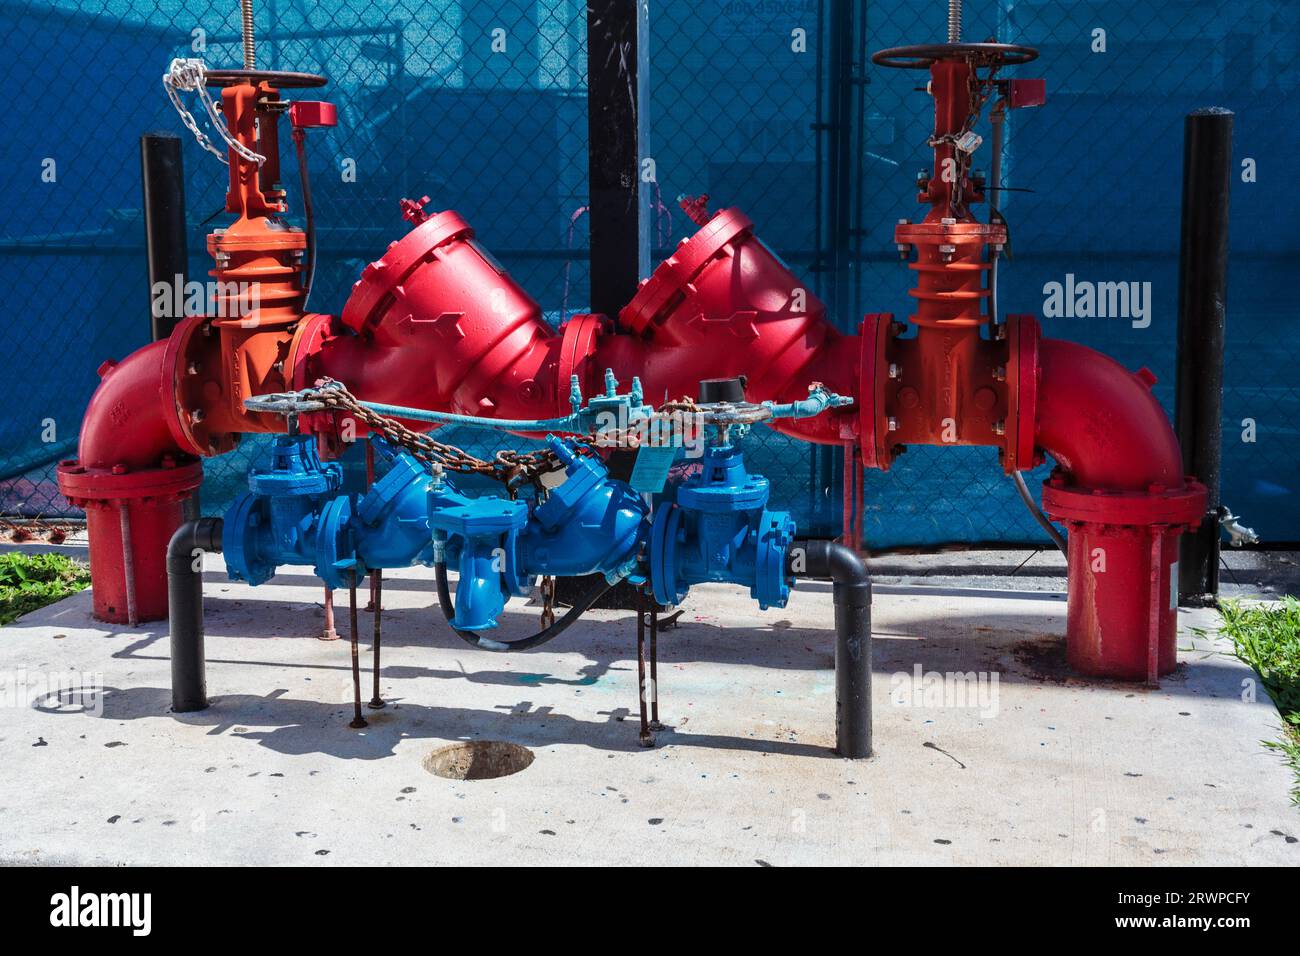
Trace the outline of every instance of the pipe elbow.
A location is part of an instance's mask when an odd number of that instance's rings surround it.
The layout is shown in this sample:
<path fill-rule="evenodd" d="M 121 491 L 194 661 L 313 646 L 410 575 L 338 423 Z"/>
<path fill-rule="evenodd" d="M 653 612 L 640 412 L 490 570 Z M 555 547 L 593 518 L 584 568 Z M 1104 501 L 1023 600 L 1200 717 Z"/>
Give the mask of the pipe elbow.
<path fill-rule="evenodd" d="M 79 463 L 86 468 L 110 468 L 119 464 L 131 470 L 157 467 L 164 456 L 183 454 L 168 425 L 167 410 L 175 401 L 164 389 L 164 360 L 167 344 L 164 340 L 146 345 L 120 362 L 101 366 L 101 381 L 90 401 L 82 421 L 78 453 Z"/>
<path fill-rule="evenodd" d="M 224 519 L 219 517 L 206 517 L 187 522 L 178 527 L 169 541 L 167 552 L 167 565 L 169 574 L 179 574 L 190 573 L 194 570 L 194 554 L 196 550 L 211 553 L 221 553 L 222 549 Z"/>
<path fill-rule="evenodd" d="M 838 586 L 864 591 L 869 604 L 870 598 L 871 580 L 866 560 L 857 552 L 840 542 L 820 539 L 808 539 L 795 542 L 790 551 L 790 570 L 799 577 L 828 579 Z M 802 568 L 798 565 L 802 556 Z"/>
<path fill-rule="evenodd" d="M 1044 339 L 1039 346 L 1040 377 L 1035 424 L 1035 444 L 1053 455 L 1062 469 L 1070 474 L 1079 486 L 1112 490 L 1145 491 L 1155 484 L 1167 489 L 1182 488 L 1184 481 L 1180 448 L 1167 416 L 1150 389 L 1155 380 L 1148 372 L 1133 373 L 1113 359 L 1088 347 L 1062 340 Z"/>

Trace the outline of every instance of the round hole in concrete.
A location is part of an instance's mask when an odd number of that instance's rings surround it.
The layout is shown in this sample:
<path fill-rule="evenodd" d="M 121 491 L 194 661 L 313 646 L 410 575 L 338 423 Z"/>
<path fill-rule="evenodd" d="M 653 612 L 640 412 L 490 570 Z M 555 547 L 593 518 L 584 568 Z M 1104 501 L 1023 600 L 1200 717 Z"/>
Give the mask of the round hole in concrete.
<path fill-rule="evenodd" d="M 427 755 L 422 763 L 425 770 L 440 777 L 459 780 L 493 779 L 514 774 L 527 768 L 534 760 L 534 754 L 528 747 L 504 741 L 480 740 L 457 743 L 438 748 Z"/>

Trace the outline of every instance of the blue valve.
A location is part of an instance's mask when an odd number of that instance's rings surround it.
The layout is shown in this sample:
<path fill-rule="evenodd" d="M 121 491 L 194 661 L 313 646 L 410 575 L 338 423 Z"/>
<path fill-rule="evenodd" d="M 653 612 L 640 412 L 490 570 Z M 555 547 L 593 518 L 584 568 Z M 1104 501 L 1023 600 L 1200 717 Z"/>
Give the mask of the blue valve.
<path fill-rule="evenodd" d="M 697 473 L 668 488 L 653 511 L 644 496 L 626 482 L 612 479 L 602 461 L 579 441 L 547 434 L 547 445 L 564 468 L 562 479 L 534 498 L 472 497 L 461 492 L 450 477 L 373 438 L 387 469 L 365 494 L 346 493 L 339 464 L 321 462 L 312 436 L 281 435 L 248 474 L 249 493 L 232 505 L 225 518 L 223 544 L 230 576 L 257 585 L 269 579 L 280 564 L 309 565 L 330 588 L 339 588 L 372 569 L 445 562 L 459 568 L 453 624 L 463 631 L 494 629 L 509 597 L 525 595 L 536 577 L 601 574 L 611 583 L 622 579 L 648 586 L 660 604 L 680 604 L 693 584 L 709 581 L 743 584 L 762 608 L 785 606 L 789 593 L 785 559 L 797 529 L 788 512 L 768 510 L 769 480 L 748 472 L 737 443 L 750 424 L 774 417 L 807 417 L 850 402 L 815 385 L 806 399 L 785 404 L 716 403 L 706 406 L 711 437 Z M 621 395 L 612 372 L 607 372 L 604 393 L 583 404 L 576 379 L 572 384 L 573 414 L 563 419 L 492 424 L 531 431 L 555 422 L 579 432 L 622 426 L 655 413 L 643 403 L 642 384 L 634 377 L 629 392 Z M 369 406 L 405 418 L 423 417 L 399 406 Z M 424 417 L 442 421 L 466 418 L 429 412 Z"/>

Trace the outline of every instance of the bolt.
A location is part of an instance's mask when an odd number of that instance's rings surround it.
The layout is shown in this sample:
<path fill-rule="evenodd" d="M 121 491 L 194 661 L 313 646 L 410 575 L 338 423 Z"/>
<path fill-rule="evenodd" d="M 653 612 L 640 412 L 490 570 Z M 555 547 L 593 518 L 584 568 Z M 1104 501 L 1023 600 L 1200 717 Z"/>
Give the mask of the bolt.
<path fill-rule="evenodd" d="M 910 225 L 910 220 L 905 218 L 900 218 L 897 223 L 899 225 Z"/>
<path fill-rule="evenodd" d="M 200 365 L 196 362 L 189 362 L 186 368 L 187 374 L 192 376 L 198 374 L 200 370 Z"/>
<path fill-rule="evenodd" d="M 1000 435 L 1005 435 L 1005 422 L 1002 420 L 997 420 L 992 425 L 992 429 L 995 434 Z"/>
<path fill-rule="evenodd" d="M 1006 381 L 1006 370 L 1005 366 L 996 366 L 993 371 L 993 379 L 1000 382 Z"/>
<path fill-rule="evenodd" d="M 205 416 L 203 409 L 199 408 L 190 411 L 189 415 L 191 422 L 196 424 L 202 422 Z"/>
<path fill-rule="evenodd" d="M 888 367 L 888 377 L 891 379 L 895 379 L 899 378 L 901 371 L 898 365 L 894 363 L 890 363 Z"/>
<path fill-rule="evenodd" d="M 887 427 L 888 431 L 898 431 L 898 420 L 894 417 L 889 417 L 887 420 Z"/>
<path fill-rule="evenodd" d="M 955 225 L 957 221 L 955 218 L 947 217 L 943 217 L 940 221 L 941 225 L 948 226 Z"/>

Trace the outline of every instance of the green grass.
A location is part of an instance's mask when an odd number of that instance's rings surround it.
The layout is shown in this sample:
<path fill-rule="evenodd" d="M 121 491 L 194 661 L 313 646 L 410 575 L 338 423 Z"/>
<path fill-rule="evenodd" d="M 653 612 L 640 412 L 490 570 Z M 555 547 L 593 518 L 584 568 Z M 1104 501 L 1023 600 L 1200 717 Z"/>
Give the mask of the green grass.
<path fill-rule="evenodd" d="M 1221 607 L 1223 630 L 1233 641 L 1237 656 L 1257 670 L 1284 720 L 1284 737 L 1279 741 L 1264 741 L 1265 745 L 1281 753 L 1296 775 L 1296 783 L 1292 790 L 1293 801 L 1300 806 L 1300 600 L 1289 596 L 1277 606 L 1244 606 L 1237 602 L 1224 602 Z"/>
<path fill-rule="evenodd" d="M 53 553 L 33 555 L 14 552 L 0 555 L 0 625 L 8 624 L 24 614 L 55 602 L 88 586 L 90 582 L 89 571 L 85 566 L 61 554 Z"/>

